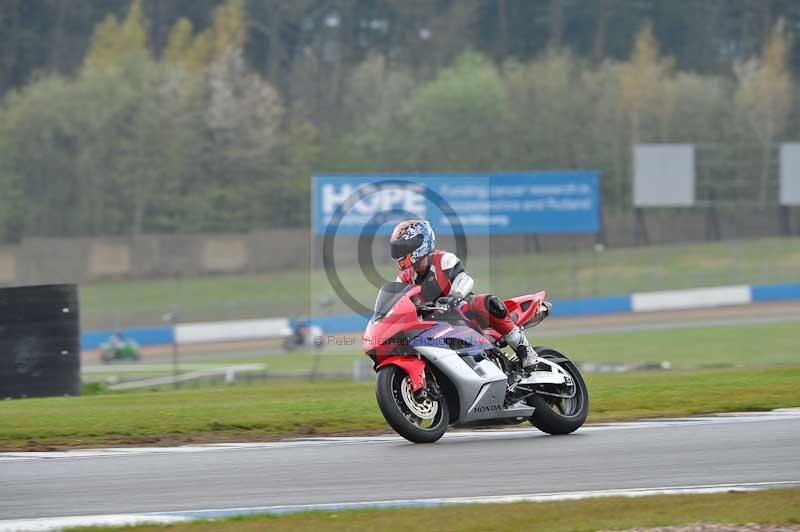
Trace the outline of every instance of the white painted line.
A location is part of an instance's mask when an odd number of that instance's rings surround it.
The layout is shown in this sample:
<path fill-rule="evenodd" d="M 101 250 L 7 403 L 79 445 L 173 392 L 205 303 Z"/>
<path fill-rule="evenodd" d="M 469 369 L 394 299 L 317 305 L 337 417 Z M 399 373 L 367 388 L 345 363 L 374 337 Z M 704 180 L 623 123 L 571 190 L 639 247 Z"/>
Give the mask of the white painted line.
<path fill-rule="evenodd" d="M 192 520 L 187 517 L 182 517 L 162 515 L 132 514 L 116 514 L 114 515 L 77 516 L 66 517 L 7 520 L 0 521 L 0 532 L 42 532 L 57 531 L 67 528 L 90 526 L 123 527 L 128 526 L 150 524 L 170 524 Z"/>
<path fill-rule="evenodd" d="M 785 481 L 669 487 L 655 487 L 567 492 L 545 493 L 512 495 L 411 499 L 341 503 L 333 503 L 255 507 L 193 511 L 168 512 L 164 515 L 198 518 L 218 518 L 246 514 L 259 514 L 263 513 L 276 515 L 309 511 L 362 509 L 367 508 L 392 508 L 471 504 L 486 504 L 554 501 L 609 497 L 637 497 L 657 495 L 693 494 L 716 493 L 735 491 L 754 491 L 763 489 L 795 487 L 800 486 L 800 480 Z"/>
<path fill-rule="evenodd" d="M 153 454 L 177 454 L 220 451 L 230 451 L 260 449 L 274 449 L 339 445 L 394 444 L 407 444 L 406 440 L 396 435 L 389 434 L 377 436 L 339 436 L 298 438 L 272 442 L 221 443 L 189 445 L 170 447 L 131 447 L 80 449 L 38 452 L 34 451 L 6 452 L 0 453 L 0 462 L 31 460 L 67 459 L 130 456 Z M 737 423 L 780 421 L 800 419 L 800 408 L 786 408 L 765 412 L 726 413 L 686 418 L 645 419 L 639 421 L 589 424 L 581 428 L 578 432 L 600 432 L 614 430 L 627 430 L 676 428 Z M 547 437 L 535 428 L 505 428 L 507 429 L 455 430 L 444 435 L 443 442 L 452 441 L 509 438 Z"/>
<path fill-rule="evenodd" d="M 108 364 L 102 364 L 82 365 L 81 370 L 82 373 L 111 373 L 140 372 L 144 373 L 149 372 L 169 372 L 173 371 L 173 365 L 171 361 L 166 361 L 162 363 L 156 363 L 144 364 L 140 363 Z M 191 370 L 211 369 L 220 367 L 219 363 L 214 364 L 210 363 L 181 363 L 181 369 Z"/>
<path fill-rule="evenodd" d="M 685 290 L 674 290 L 655 292 L 637 293 L 631 294 L 632 308 L 634 312 L 639 312 L 663 310 L 676 310 L 746 304 L 751 302 L 751 293 L 749 285 L 729 286 L 691 289 Z"/>
<path fill-rule="evenodd" d="M 195 510 L 170 512 L 62 517 L 0 521 L 0 532 L 48 532 L 76 526 L 125 526 L 135 524 L 166 524 L 198 519 L 216 519 L 247 515 L 279 515 L 311 511 L 340 511 L 364 509 L 414 508 L 472 504 L 488 504 L 574 500 L 611 497 L 640 497 L 656 495 L 709 494 L 735 491 L 742 492 L 776 488 L 799 487 L 800 480 L 786 481 L 667 487 L 652 487 L 588 491 L 489 496 L 391 500 L 255 507 Z"/>

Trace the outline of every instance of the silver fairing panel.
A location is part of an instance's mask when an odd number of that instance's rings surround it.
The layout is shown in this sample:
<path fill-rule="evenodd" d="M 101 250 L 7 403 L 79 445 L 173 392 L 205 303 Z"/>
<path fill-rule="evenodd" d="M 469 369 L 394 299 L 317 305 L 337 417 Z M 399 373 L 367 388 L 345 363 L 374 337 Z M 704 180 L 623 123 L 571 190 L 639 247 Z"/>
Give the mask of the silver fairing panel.
<path fill-rule="evenodd" d="M 451 380 L 459 395 L 460 410 L 456 423 L 466 423 L 478 420 L 511 417 L 526 417 L 532 415 L 534 409 L 525 405 L 514 405 L 510 408 L 505 408 L 504 404 L 507 385 L 507 376 L 491 361 L 484 359 L 472 366 L 453 350 L 438 347 L 420 346 L 416 350 L 431 363 L 438 368 Z"/>

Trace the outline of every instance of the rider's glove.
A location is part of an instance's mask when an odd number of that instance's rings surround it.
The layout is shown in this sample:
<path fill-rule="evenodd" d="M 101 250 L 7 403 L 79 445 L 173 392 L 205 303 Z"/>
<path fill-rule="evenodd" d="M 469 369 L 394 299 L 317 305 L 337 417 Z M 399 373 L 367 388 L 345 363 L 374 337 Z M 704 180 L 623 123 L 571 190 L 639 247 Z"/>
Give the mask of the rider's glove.
<path fill-rule="evenodd" d="M 440 297 L 436 300 L 437 305 L 440 305 L 450 307 L 454 306 L 459 300 L 457 296 L 449 295 Z"/>

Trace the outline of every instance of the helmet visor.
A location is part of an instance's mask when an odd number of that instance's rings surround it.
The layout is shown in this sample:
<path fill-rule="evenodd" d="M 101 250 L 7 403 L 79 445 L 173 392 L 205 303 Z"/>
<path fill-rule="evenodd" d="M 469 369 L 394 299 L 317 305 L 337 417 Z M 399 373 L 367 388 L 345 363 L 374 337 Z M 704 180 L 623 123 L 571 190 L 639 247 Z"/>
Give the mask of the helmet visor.
<path fill-rule="evenodd" d="M 403 257 L 395 259 L 395 261 L 399 270 L 404 270 L 412 267 L 413 265 L 411 254 L 408 254 Z"/>
<path fill-rule="evenodd" d="M 421 235 L 416 235 L 409 239 L 399 238 L 390 242 L 390 253 L 392 258 L 396 260 L 411 254 L 424 243 L 424 237 Z"/>

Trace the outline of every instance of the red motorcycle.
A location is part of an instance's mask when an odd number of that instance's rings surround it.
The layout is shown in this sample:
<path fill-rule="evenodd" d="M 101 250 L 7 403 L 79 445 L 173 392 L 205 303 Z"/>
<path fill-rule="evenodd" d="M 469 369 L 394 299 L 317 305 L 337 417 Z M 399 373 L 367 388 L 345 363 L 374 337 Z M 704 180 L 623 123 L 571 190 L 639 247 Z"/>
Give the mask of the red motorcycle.
<path fill-rule="evenodd" d="M 483 329 L 465 317 L 466 304 L 451 306 L 421 302 L 419 286 L 396 282 L 384 284 L 377 297 L 373 315 L 367 326 L 363 341 L 363 350 L 372 359 L 377 373 L 376 396 L 379 407 L 388 424 L 400 435 L 414 443 L 428 443 L 438 441 L 450 426 L 514 424 L 527 421 L 548 434 L 567 434 L 576 430 L 585 422 L 589 407 L 588 390 L 579 370 L 566 356 L 551 348 L 537 346 L 538 362 L 531 372 L 526 372 L 515 355 L 506 356 L 502 350 L 506 346 L 500 334 L 491 329 Z M 527 327 L 537 325 L 549 315 L 551 305 L 544 301 L 545 291 L 504 301 L 510 316 L 517 325 Z"/>

